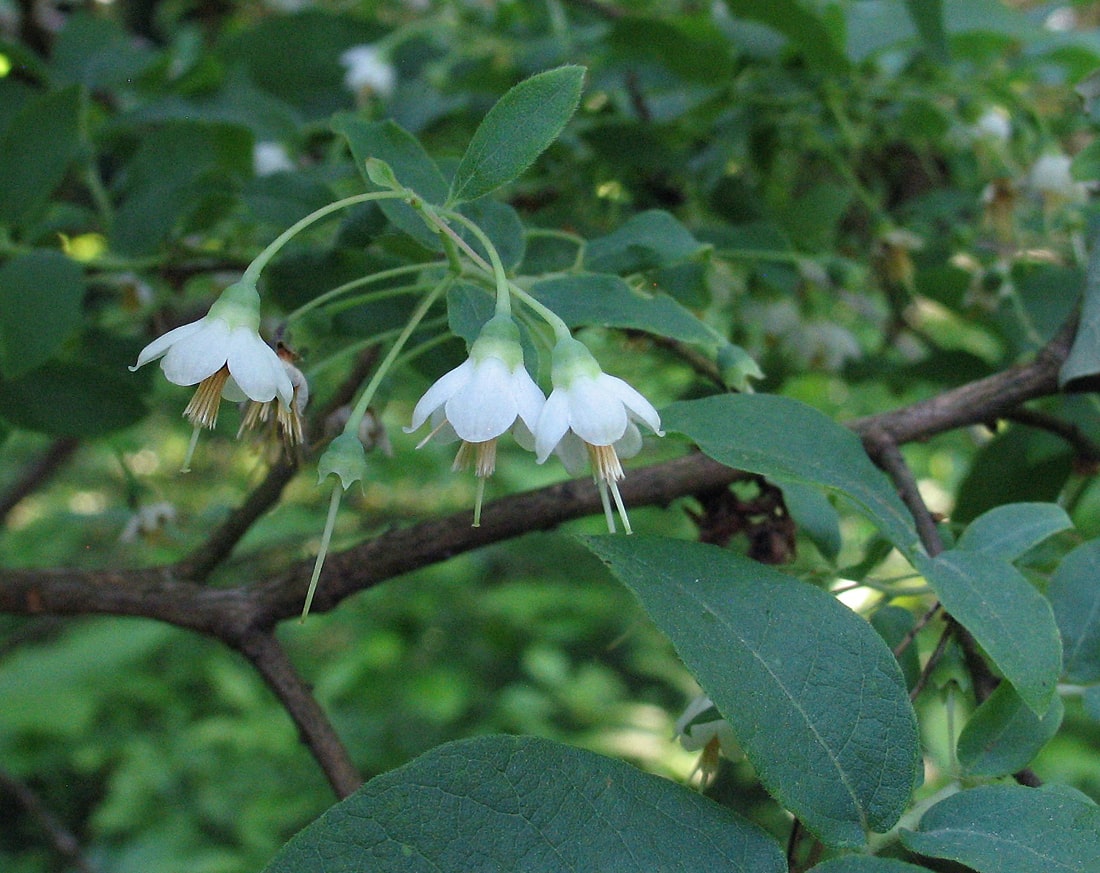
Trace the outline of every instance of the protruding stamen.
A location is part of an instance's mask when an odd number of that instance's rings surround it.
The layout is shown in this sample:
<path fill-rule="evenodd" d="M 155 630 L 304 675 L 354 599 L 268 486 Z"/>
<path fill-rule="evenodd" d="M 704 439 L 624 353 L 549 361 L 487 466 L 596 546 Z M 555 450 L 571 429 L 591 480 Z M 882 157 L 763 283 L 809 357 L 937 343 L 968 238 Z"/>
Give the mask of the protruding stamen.
<path fill-rule="evenodd" d="M 586 443 L 594 474 L 599 479 L 609 482 L 614 482 L 622 479 L 625 475 L 615 449 L 613 445 L 594 445 Z"/>
<path fill-rule="evenodd" d="M 197 445 L 197 442 L 201 428 L 200 424 L 194 424 L 193 431 L 189 443 L 185 458 L 180 470 L 181 473 L 189 473 L 191 470 L 190 465 L 193 454 Z"/>
<path fill-rule="evenodd" d="M 485 477 L 479 477 L 477 481 L 477 488 L 476 492 L 474 514 L 472 527 L 480 527 L 481 515 L 485 486 Z"/>
<path fill-rule="evenodd" d="M 495 467 L 497 440 L 494 438 L 483 442 L 473 443 L 463 441 L 455 457 L 451 471 L 458 472 L 468 469 L 472 464 L 476 474 L 481 480 L 493 474 Z"/>
<path fill-rule="evenodd" d="M 620 494 L 617 482 L 612 480 L 608 483 L 623 525 L 626 535 L 632 534 L 632 530 L 625 507 Z"/>
<path fill-rule="evenodd" d="M 200 382 L 191 400 L 185 409 L 183 414 L 195 425 L 212 429 L 216 426 L 221 399 L 222 392 L 230 375 L 228 367 L 224 364 L 218 371 Z"/>
<path fill-rule="evenodd" d="M 609 532 L 613 534 L 616 532 L 616 526 L 608 495 L 607 481 L 594 475 L 594 479 L 599 492 Z"/>
<path fill-rule="evenodd" d="M 443 419 L 440 423 L 427 434 L 414 448 L 419 449 L 425 445 L 445 427 L 448 423 L 446 419 Z"/>

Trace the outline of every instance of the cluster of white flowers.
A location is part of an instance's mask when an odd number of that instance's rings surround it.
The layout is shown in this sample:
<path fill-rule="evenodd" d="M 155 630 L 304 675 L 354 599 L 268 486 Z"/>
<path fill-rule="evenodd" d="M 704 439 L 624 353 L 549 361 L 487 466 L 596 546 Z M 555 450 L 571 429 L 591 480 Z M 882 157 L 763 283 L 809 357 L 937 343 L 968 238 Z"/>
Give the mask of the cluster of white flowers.
<path fill-rule="evenodd" d="M 660 417 L 650 402 L 624 381 L 604 373 L 586 346 L 569 336 L 560 337 L 552 351 L 551 392 L 548 399 L 525 368 L 518 327 L 509 314 L 498 314 L 484 326 L 466 361 L 437 380 L 415 405 L 408 433 L 431 421 L 431 431 L 423 441 L 461 442 L 454 463 L 455 471 L 473 466 L 479 482 L 473 523 L 479 524 L 485 479 L 495 471 L 497 442 L 507 431 L 542 464 L 554 452 L 575 476 L 590 462 L 611 532 L 615 530 L 612 499 L 627 533 L 632 531 L 617 483 L 624 477 L 621 458 L 634 456 L 642 446 L 639 422 L 661 437 Z M 200 428 L 215 428 L 222 398 L 245 403 L 240 432 L 272 421 L 287 450 L 304 442 L 302 415 L 310 394 L 307 382 L 284 346 L 274 351 L 259 335 L 259 297 L 254 287 L 241 282 L 227 288 L 202 319 L 171 330 L 143 348 L 133 369 L 159 359 L 166 378 L 175 385 L 199 386 L 184 412 L 195 428 L 183 469 L 187 470 Z"/>
<path fill-rule="evenodd" d="M 472 464 L 480 481 L 474 523 L 479 524 L 484 481 L 495 469 L 497 439 L 510 430 L 523 449 L 534 450 L 539 464 L 555 452 L 573 475 L 579 474 L 588 460 L 601 495 L 610 531 L 615 527 L 607 492 L 611 493 L 627 533 L 632 531 L 617 484 L 625 476 L 619 458 L 635 455 L 642 445 L 636 421 L 643 423 L 661 437 L 660 417 L 650 402 L 624 381 L 604 373 L 586 347 L 578 341 L 564 336 L 553 349 L 551 396 L 547 399 L 525 368 L 518 329 L 509 315 L 497 315 L 489 321 L 470 349 L 470 358 L 435 382 L 417 403 L 407 432 L 413 432 L 431 419 L 432 429 L 421 445 L 434 438 L 444 442 L 462 440 L 453 468 L 462 470 Z"/>

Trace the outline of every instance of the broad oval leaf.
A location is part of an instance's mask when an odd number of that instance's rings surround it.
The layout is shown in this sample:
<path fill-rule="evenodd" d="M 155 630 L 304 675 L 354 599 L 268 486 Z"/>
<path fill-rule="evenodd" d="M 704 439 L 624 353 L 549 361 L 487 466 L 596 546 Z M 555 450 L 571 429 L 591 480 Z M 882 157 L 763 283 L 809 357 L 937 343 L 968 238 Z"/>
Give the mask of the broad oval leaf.
<path fill-rule="evenodd" d="M 82 267 L 59 252 L 42 250 L 18 256 L 0 266 L 0 371 L 8 378 L 17 378 L 51 360 L 64 341 L 80 326 L 85 288 Z"/>
<path fill-rule="evenodd" d="M 682 341 L 716 346 L 720 340 L 713 331 L 688 310 L 666 295 L 646 296 L 635 292 L 621 277 L 608 274 L 574 274 L 550 278 L 533 284 L 529 291 L 571 326 L 596 325 L 637 330 Z"/>
<path fill-rule="evenodd" d="M 378 188 L 370 179 L 366 171 L 366 161 L 370 158 L 377 158 L 389 165 L 398 181 L 431 204 L 441 203 L 447 195 L 447 183 L 438 167 L 415 137 L 391 120 L 370 122 L 355 114 L 343 113 L 333 117 L 332 126 L 334 131 L 344 136 L 348 143 L 357 167 L 372 191 Z M 427 226 L 420 214 L 407 203 L 394 200 L 382 200 L 378 205 L 393 224 L 426 247 L 436 251 L 442 248 L 437 234 Z"/>
<path fill-rule="evenodd" d="M 922 551 L 910 516 L 885 474 L 870 461 L 856 435 L 811 407 L 794 400 L 774 395 L 723 395 L 672 404 L 661 411 L 665 428 L 687 435 L 710 457 L 731 467 L 764 475 L 779 483 L 792 482 L 818 486 L 848 497 L 900 551 L 913 561 Z"/>
<path fill-rule="evenodd" d="M 920 559 L 916 565 L 934 590 L 947 611 L 970 632 L 1024 701 L 1038 715 L 1046 714 L 1062 668 L 1062 646 L 1050 604 L 1013 565 L 984 553 L 954 549 L 940 553 L 935 559 Z"/>
<path fill-rule="evenodd" d="M 1033 547 L 1049 537 L 1073 526 L 1073 522 L 1061 507 L 1052 503 L 1015 503 L 997 507 L 986 512 L 974 520 L 963 532 L 957 544 L 958 549 L 983 552 L 1004 561 L 1013 561 Z"/>
<path fill-rule="evenodd" d="M 1057 732 L 1065 712 L 1061 698 L 1055 695 L 1046 713 L 1040 718 L 1023 702 L 1011 684 L 1004 681 L 976 710 L 960 734 L 957 746 L 957 757 L 964 775 L 995 777 L 1015 773 L 1027 766 L 1039 751 Z"/>
<path fill-rule="evenodd" d="M 811 868 L 810 873 L 928 873 L 928 869 L 894 859 L 855 855 L 829 860 Z"/>
<path fill-rule="evenodd" d="M 450 203 L 455 203 L 477 199 L 519 176 L 557 137 L 575 111 L 579 102 L 585 70 L 579 66 L 563 66 L 531 77 L 513 87 L 493 106 L 475 132 L 457 168 L 451 187 Z"/>
<path fill-rule="evenodd" d="M 584 262 L 586 268 L 594 272 L 619 273 L 624 274 L 677 264 L 704 251 L 708 246 L 696 239 L 682 223 L 668 212 L 661 210 L 647 210 L 631 217 L 610 234 L 590 241 L 585 249 Z"/>
<path fill-rule="evenodd" d="M 538 871 L 544 873 L 602 870 L 643 873 L 666 871 L 728 870 L 734 873 L 783 873 L 787 867 L 779 846 L 759 828 L 685 787 L 638 770 L 625 763 L 543 739 L 494 736 L 454 742 L 435 749 L 400 768 L 375 778 L 294 837 L 265 869 L 265 873 L 420 873 L 476 873 L 480 871 Z"/>
<path fill-rule="evenodd" d="M 63 180 L 69 166 L 80 152 L 80 122 L 82 99 L 79 87 L 70 87 L 33 98 L 21 107 L 0 137 L 0 202 L 0 222 L 18 224 L 30 217 L 33 212 L 44 203 Z"/>
<path fill-rule="evenodd" d="M 1095 869 L 1100 853 L 1100 807 L 1081 797 L 1062 792 L 1009 785 L 994 785 L 963 791 L 938 803 L 924 814 L 917 832 L 901 830 L 901 840 L 908 849 L 925 855 L 958 861 L 981 873 L 1082 873 Z"/>
<path fill-rule="evenodd" d="M 636 536 L 630 538 L 592 537 L 585 542 L 638 597 L 649 616 L 669 636 L 681 657 L 727 720 L 766 788 L 826 844 L 862 847 L 868 829 L 884 831 L 895 825 L 913 789 L 918 752 L 916 720 L 897 661 L 873 628 L 827 593 L 738 555 L 711 546 L 664 538 Z"/>
<path fill-rule="evenodd" d="M 1069 682 L 1088 683 L 1100 682 L 1100 586 L 1096 583 L 1100 575 L 1100 540 L 1092 540 L 1077 547 L 1064 558 L 1052 578 L 1047 592 L 1063 642 L 1065 676 Z"/>

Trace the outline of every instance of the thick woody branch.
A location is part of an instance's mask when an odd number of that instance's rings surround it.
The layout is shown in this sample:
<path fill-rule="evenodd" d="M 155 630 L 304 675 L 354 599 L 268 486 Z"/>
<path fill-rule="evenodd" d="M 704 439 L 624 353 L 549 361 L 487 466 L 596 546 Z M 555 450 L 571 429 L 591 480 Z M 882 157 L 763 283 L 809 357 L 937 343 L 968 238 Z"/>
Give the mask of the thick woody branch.
<path fill-rule="evenodd" d="M 346 797 L 356 790 L 363 781 L 331 723 L 305 683 L 294 668 L 285 650 L 272 633 L 253 632 L 244 636 L 239 642 L 238 649 L 254 666 L 291 716 L 298 728 L 304 744 L 308 746 L 320 764 L 336 795 L 340 798 Z"/>

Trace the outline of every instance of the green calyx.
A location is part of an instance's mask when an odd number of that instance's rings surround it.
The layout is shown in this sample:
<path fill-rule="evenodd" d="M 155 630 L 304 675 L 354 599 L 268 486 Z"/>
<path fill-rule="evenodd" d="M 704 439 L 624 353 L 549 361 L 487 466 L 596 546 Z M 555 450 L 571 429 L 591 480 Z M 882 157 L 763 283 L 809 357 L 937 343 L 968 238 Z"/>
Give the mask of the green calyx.
<path fill-rule="evenodd" d="M 225 289 L 216 301 L 210 306 L 209 315 L 225 322 L 233 329 L 245 326 L 257 332 L 260 325 L 260 297 L 255 285 L 244 281 L 239 281 Z"/>
<path fill-rule="evenodd" d="M 338 477 L 345 492 L 356 481 L 362 482 L 367 474 L 367 460 L 364 448 L 356 433 L 343 432 L 333 440 L 318 461 L 318 481 L 320 485 L 330 474 Z"/>
<path fill-rule="evenodd" d="M 470 348 L 470 356 L 476 361 L 489 357 L 500 358 L 512 372 L 523 365 L 523 351 L 518 327 L 510 315 L 500 313 L 492 317 L 483 327 L 478 337 Z"/>
<path fill-rule="evenodd" d="M 583 376 L 594 379 L 600 376 L 602 369 L 592 354 L 584 344 L 570 337 L 561 337 L 552 349 L 551 379 L 554 386 L 567 387 L 575 378 Z"/>

